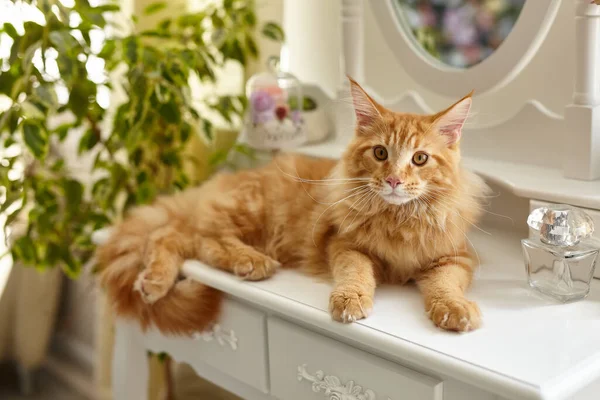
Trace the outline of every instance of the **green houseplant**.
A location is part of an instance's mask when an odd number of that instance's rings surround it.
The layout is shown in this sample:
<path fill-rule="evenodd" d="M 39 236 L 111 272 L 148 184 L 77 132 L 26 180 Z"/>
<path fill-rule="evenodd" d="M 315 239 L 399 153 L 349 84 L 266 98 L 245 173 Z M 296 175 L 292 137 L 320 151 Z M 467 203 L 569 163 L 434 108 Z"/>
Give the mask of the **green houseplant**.
<path fill-rule="evenodd" d="M 202 82 L 215 83 L 217 70 L 229 62 L 237 62 L 243 66 L 259 53 L 255 39 L 257 24 L 253 0 L 225 0 L 219 5 L 209 5 L 200 11 L 162 20 L 151 30 L 136 29 L 134 18 L 130 26 L 120 26 L 117 22 L 120 9 L 116 2 L 93 6 L 86 0 L 75 0 L 71 7 L 58 0 L 17 1 L 35 9 L 44 22 L 26 22 L 22 27 L 7 23 L 1 28 L 2 40 L 10 42 L 10 56 L 1 60 L 0 93 L 8 98 L 9 106 L 0 116 L 0 223 L 8 235 L 16 222 L 22 222 L 24 230 L 15 236 L 10 251 L 15 261 L 40 268 L 61 267 L 69 276 L 76 276 L 93 252 L 90 234 L 118 219 L 128 207 L 152 201 L 158 194 L 167 194 L 197 183 L 186 172 L 185 164 L 194 159 L 186 151 L 187 144 L 199 134 L 208 142 L 214 139 L 212 122 L 207 116 L 211 111 L 230 125 L 239 120 L 245 108 L 244 96 L 206 96 L 199 100 L 192 97 L 189 77 L 196 75 Z M 283 33 L 277 24 L 267 23 L 259 30 L 272 40 L 283 40 Z M 120 90 L 126 95 L 120 104 L 107 104 L 107 94 Z M 144 12 L 151 15 L 168 7 L 166 2 L 149 5 Z M 222 152 L 213 157 L 213 165 L 223 161 Z M 78 157 L 71 161 L 65 152 L 78 152 Z"/>

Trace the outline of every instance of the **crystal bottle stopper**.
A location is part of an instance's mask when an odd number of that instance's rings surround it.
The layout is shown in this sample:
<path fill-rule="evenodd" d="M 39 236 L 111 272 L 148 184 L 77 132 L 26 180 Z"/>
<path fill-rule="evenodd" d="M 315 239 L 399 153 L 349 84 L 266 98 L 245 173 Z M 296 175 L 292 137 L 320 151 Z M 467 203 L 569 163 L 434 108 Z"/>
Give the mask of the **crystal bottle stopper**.
<path fill-rule="evenodd" d="M 591 236 L 594 231 L 594 225 L 593 221 L 589 215 L 580 209 L 568 205 L 561 204 L 557 205 L 545 206 L 533 210 L 528 217 L 527 222 L 530 227 L 539 233 L 541 241 L 547 244 L 561 246 L 573 246 L 577 244 L 582 240 Z"/>

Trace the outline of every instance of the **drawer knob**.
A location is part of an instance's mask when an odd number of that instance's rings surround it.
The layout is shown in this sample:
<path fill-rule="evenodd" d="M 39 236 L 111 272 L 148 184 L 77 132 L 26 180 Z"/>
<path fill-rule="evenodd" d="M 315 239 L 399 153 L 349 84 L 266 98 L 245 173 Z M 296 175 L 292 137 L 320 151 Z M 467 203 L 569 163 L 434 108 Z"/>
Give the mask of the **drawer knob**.
<path fill-rule="evenodd" d="M 312 383 L 312 390 L 316 393 L 323 392 L 326 396 L 327 400 L 376 400 L 376 395 L 371 389 L 364 389 L 359 385 L 355 385 L 354 381 L 351 380 L 343 384 L 338 377 L 331 375 L 327 375 L 321 370 L 316 371 L 314 376 L 308 373 L 306 369 L 307 364 L 304 364 L 298 367 L 298 381 L 306 380 Z"/>
<path fill-rule="evenodd" d="M 216 340 L 219 345 L 224 346 L 227 344 L 231 347 L 232 350 L 237 350 L 238 346 L 237 344 L 238 340 L 233 330 L 227 331 L 221 328 L 220 324 L 215 324 L 210 328 L 203 332 L 194 334 L 194 338 L 198 340 L 201 339 L 207 342 L 211 341 Z"/>

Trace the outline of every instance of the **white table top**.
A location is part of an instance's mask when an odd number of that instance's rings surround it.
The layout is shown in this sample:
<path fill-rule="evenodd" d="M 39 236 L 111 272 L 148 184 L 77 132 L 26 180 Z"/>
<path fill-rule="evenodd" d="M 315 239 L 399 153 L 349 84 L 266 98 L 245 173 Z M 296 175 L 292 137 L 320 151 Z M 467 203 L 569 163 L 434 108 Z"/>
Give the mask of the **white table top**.
<path fill-rule="evenodd" d="M 566 399 L 589 383 L 600 378 L 600 281 L 595 280 L 591 294 L 586 300 L 569 304 L 559 304 L 529 289 L 526 282 L 519 239 L 506 233 L 493 231 L 491 236 L 476 231 L 470 236 L 482 259 L 482 266 L 469 293 L 470 298 L 478 302 L 484 315 L 484 326 L 475 332 L 460 334 L 445 332 L 434 327 L 425 314 L 421 297 L 414 286 L 383 286 L 377 289 L 373 314 L 368 318 L 351 325 L 345 325 L 331 321 L 327 310 L 330 285 L 292 271 L 282 270 L 270 279 L 262 282 L 244 282 L 231 275 L 204 265 L 196 261 L 187 261 L 184 265 L 184 273 L 233 296 L 261 306 L 298 323 L 319 328 L 331 335 L 343 338 L 373 351 L 446 376 L 452 377 L 507 397 L 539 399 Z"/>

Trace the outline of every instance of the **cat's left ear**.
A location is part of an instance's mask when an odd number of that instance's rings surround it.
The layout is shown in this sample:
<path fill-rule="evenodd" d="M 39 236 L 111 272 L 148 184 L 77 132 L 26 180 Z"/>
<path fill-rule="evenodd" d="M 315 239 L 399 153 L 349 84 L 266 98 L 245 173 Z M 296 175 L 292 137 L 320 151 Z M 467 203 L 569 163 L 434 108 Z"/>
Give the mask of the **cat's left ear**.
<path fill-rule="evenodd" d="M 354 79 L 348 76 L 350 83 L 351 93 L 355 112 L 357 120 L 357 132 L 360 132 L 369 128 L 378 120 L 382 118 L 383 115 L 386 111 L 384 107 L 380 105 L 372 98 L 365 91 Z"/>
<path fill-rule="evenodd" d="M 473 90 L 471 92 L 447 109 L 433 116 L 435 126 L 438 132 L 446 138 L 448 145 L 452 145 L 456 143 L 460 140 L 462 133 L 462 129 L 467 118 L 472 104 L 472 100 Z"/>

